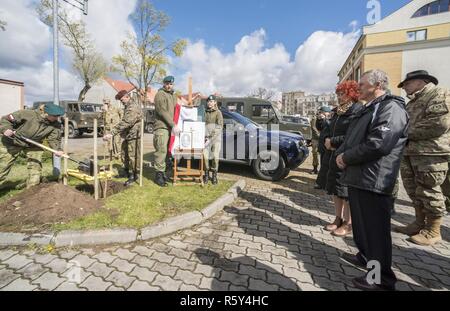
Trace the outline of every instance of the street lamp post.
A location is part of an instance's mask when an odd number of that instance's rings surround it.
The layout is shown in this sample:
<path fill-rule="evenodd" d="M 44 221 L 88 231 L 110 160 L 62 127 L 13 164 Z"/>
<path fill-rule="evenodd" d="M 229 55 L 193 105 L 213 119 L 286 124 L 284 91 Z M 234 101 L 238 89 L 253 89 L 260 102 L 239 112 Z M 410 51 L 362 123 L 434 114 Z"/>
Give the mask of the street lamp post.
<path fill-rule="evenodd" d="M 59 0 L 52 0 L 53 12 L 53 103 L 59 106 L 60 102 L 59 93 L 59 39 L 58 10 Z M 84 0 L 81 2 L 78 0 L 73 0 L 77 3 L 82 6 L 78 6 L 72 3 L 68 0 L 62 0 L 65 2 L 82 11 L 84 15 L 88 15 L 88 0 Z M 53 174 L 56 176 L 60 176 L 61 172 L 61 159 L 53 155 Z"/>

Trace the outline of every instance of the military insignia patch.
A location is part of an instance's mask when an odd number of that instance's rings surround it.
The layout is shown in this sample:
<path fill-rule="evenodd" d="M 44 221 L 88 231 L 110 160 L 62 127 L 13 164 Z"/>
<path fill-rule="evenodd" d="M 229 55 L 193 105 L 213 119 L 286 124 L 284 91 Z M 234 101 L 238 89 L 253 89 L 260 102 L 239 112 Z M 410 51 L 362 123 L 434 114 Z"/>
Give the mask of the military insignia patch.
<path fill-rule="evenodd" d="M 435 114 L 445 114 L 449 112 L 449 110 L 446 104 L 444 103 L 441 103 L 433 105 L 428 108 L 428 111 Z"/>

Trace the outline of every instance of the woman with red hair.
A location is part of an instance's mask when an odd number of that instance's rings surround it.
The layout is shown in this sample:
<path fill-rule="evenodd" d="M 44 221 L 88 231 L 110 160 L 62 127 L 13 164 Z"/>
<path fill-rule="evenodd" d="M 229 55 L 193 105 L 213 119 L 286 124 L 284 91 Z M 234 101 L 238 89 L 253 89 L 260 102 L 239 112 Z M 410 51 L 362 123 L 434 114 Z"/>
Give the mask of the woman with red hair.
<path fill-rule="evenodd" d="M 344 141 L 347 130 L 355 114 L 361 109 L 362 105 L 357 104 L 359 98 L 358 83 L 355 81 L 345 81 L 337 86 L 336 91 L 338 98 L 338 105 L 334 112 L 334 115 L 330 121 L 329 129 L 325 139 L 325 146 L 330 152 L 326 189 L 329 195 L 333 195 L 333 200 L 335 205 L 336 217 L 333 223 L 326 225 L 325 230 L 332 232 L 333 235 L 342 237 L 348 235 L 352 231 L 350 210 L 348 202 L 348 188 L 340 183 L 340 179 L 342 175 L 342 170 L 336 165 L 336 151 Z"/>

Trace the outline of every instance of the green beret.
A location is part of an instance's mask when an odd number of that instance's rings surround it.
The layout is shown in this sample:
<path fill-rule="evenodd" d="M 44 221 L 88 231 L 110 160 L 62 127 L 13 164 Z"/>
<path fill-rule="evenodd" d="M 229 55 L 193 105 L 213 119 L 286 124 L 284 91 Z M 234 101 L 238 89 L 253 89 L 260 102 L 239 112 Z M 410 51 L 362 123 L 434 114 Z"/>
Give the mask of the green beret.
<path fill-rule="evenodd" d="M 216 100 L 216 96 L 214 95 L 210 95 L 207 100 L 208 101 L 215 101 Z"/>
<path fill-rule="evenodd" d="M 327 106 L 324 106 L 319 109 L 319 110 L 326 113 L 327 112 L 332 112 L 332 109 L 331 108 Z"/>
<path fill-rule="evenodd" d="M 173 76 L 168 76 L 164 78 L 163 83 L 174 83 L 175 79 Z"/>
<path fill-rule="evenodd" d="M 44 112 L 49 115 L 52 116 L 62 116 L 65 114 L 65 110 L 61 107 L 53 104 L 46 104 L 44 108 Z"/>

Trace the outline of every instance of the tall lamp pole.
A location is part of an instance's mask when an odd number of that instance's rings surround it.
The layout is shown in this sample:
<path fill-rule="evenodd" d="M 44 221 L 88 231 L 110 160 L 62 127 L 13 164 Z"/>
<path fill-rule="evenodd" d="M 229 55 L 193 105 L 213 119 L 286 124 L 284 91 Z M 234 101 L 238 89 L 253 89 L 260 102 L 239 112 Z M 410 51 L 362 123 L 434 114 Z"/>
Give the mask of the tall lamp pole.
<path fill-rule="evenodd" d="M 59 33 L 58 17 L 59 1 L 57 0 L 52 0 L 53 12 L 53 103 L 58 106 L 60 105 L 59 90 L 59 39 L 58 41 Z M 68 0 L 62 0 L 65 2 L 82 11 L 84 15 L 88 15 L 88 0 L 83 0 L 82 2 L 79 0 L 74 0 L 78 5 L 73 4 Z M 53 172 L 54 176 L 60 176 L 61 172 L 61 159 L 53 155 Z"/>

